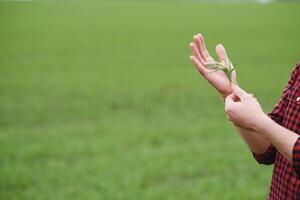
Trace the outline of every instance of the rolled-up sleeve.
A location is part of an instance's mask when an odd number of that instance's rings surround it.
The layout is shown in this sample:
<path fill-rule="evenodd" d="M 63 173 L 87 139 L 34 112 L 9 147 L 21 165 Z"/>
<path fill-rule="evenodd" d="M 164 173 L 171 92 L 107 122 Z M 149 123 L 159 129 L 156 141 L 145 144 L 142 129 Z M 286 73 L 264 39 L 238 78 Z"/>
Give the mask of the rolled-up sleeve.
<path fill-rule="evenodd" d="M 259 154 L 252 152 L 255 159 L 259 164 L 270 165 L 274 163 L 277 151 L 273 145 L 270 145 L 270 146 L 266 152 L 262 154 Z"/>
<path fill-rule="evenodd" d="M 268 115 L 271 119 L 280 125 L 282 125 L 284 118 L 287 106 L 287 99 L 293 87 L 298 75 L 298 72 L 299 64 L 293 71 L 291 74 L 291 77 L 283 92 L 279 101 L 273 108 L 273 109 Z M 270 146 L 266 152 L 262 154 L 259 154 L 252 152 L 255 159 L 258 163 L 262 164 L 269 165 L 274 163 L 277 151 L 275 147 L 271 144 Z M 300 153 L 299 155 L 299 160 L 298 164 L 299 164 L 298 168 L 300 173 Z M 298 146 L 298 151 L 300 152 L 300 146 Z M 300 141 L 298 139 L 298 141 L 300 145 Z"/>
<path fill-rule="evenodd" d="M 299 179 L 300 177 L 300 136 L 295 143 L 293 149 L 293 155 L 292 159 L 293 163 L 293 167 Z"/>

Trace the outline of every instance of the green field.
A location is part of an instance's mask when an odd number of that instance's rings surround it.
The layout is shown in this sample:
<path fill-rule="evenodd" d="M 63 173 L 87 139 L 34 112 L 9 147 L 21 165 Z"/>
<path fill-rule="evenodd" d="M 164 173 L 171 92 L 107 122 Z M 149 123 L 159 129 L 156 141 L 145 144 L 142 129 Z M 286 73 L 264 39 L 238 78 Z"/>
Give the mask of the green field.
<path fill-rule="evenodd" d="M 222 4 L 187 2 L 126 2 L 66 1 L 60 2 L 43 1 L 39 2 L 0 2 L 0 200 L 67 199 L 154 199 L 158 200 L 189 199 L 265 199 L 268 192 L 272 168 L 258 165 L 253 159 L 247 148 L 224 115 L 223 104 L 218 95 L 198 74 L 188 59 L 190 53 L 188 46 L 193 34 L 201 32 L 206 38 L 208 48 L 213 52 L 216 44 L 223 43 L 227 48 L 231 58 L 236 65 L 240 85 L 257 96 L 267 113 L 276 103 L 293 67 L 300 58 L 300 25 L 300 3 L 253 4 Z"/>

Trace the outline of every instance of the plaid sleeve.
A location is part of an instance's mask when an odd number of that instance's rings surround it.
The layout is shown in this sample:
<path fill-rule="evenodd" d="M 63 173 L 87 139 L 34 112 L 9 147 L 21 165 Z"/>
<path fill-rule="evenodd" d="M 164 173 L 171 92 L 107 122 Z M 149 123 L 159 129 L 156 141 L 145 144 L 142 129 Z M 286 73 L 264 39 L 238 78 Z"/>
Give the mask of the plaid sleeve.
<path fill-rule="evenodd" d="M 276 155 L 277 150 L 275 148 L 273 145 L 270 145 L 270 146 L 266 152 L 262 154 L 258 154 L 253 152 L 252 153 L 256 161 L 260 164 L 270 165 L 274 163 Z"/>
<path fill-rule="evenodd" d="M 273 108 L 273 109 L 268 115 L 271 119 L 280 125 L 282 125 L 286 109 L 287 103 L 287 99 L 292 89 L 297 78 L 300 65 L 300 63 L 298 63 L 296 67 L 291 74 L 291 77 L 288 83 L 283 92 L 279 101 Z M 254 157 L 258 163 L 262 164 L 269 165 L 274 163 L 277 151 L 275 147 L 271 144 L 270 146 L 266 152 L 262 154 L 257 154 L 253 152 L 252 152 Z M 299 155 L 299 173 L 300 171 L 300 153 Z M 299 153 L 300 151 L 300 145 L 299 147 Z"/>
<path fill-rule="evenodd" d="M 299 179 L 300 177 L 300 136 L 295 143 L 293 149 L 293 158 L 292 156 L 293 163 L 293 167 Z"/>
<path fill-rule="evenodd" d="M 291 77 L 283 92 L 279 101 L 273 108 L 273 109 L 268 115 L 271 119 L 280 125 L 282 125 L 283 120 L 286 109 L 287 103 L 287 99 L 293 87 L 295 82 L 296 82 L 300 65 L 300 63 L 298 63 L 296 67 L 291 74 Z"/>

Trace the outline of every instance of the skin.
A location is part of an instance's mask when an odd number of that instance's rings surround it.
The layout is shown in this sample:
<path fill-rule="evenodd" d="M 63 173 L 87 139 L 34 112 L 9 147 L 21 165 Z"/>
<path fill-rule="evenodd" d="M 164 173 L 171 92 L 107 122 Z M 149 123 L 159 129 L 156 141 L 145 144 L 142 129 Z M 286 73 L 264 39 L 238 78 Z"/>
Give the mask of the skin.
<path fill-rule="evenodd" d="M 220 71 L 216 72 L 209 70 L 204 67 L 207 64 L 213 64 L 217 62 L 211 57 L 209 52 L 207 50 L 205 45 L 203 36 L 200 34 L 198 34 L 193 37 L 194 38 L 194 42 L 190 43 L 190 47 L 192 50 L 192 54 L 190 57 L 191 60 L 198 70 L 201 75 L 221 94 L 224 98 L 233 92 L 231 88 L 230 83 L 224 73 Z M 220 44 L 216 46 L 216 51 L 220 61 L 224 64 L 228 58 L 227 55 L 226 51 L 223 45 Z M 235 82 L 236 78 L 236 74 L 234 70 L 233 75 L 233 81 Z"/>
<path fill-rule="evenodd" d="M 229 120 L 234 124 L 241 136 L 247 144 L 250 150 L 258 154 L 265 153 L 271 144 L 287 159 L 292 163 L 293 149 L 294 145 L 299 136 L 295 133 L 279 125 L 270 119 L 262 110 L 261 106 L 253 95 L 248 93 L 239 87 L 236 82 L 236 72 L 233 73 L 233 84 L 229 82 L 226 76 L 222 71 L 211 73 L 212 71 L 204 67 L 207 64 L 211 64 L 216 62 L 210 55 L 206 48 L 202 34 L 198 34 L 193 37 L 194 41 L 190 45 L 192 52 L 190 58 L 192 62 L 198 70 L 201 75 L 217 90 L 224 99 L 225 103 L 225 112 Z M 216 51 L 220 61 L 224 63 L 228 59 L 226 51 L 223 45 L 220 44 L 216 46 Z"/>

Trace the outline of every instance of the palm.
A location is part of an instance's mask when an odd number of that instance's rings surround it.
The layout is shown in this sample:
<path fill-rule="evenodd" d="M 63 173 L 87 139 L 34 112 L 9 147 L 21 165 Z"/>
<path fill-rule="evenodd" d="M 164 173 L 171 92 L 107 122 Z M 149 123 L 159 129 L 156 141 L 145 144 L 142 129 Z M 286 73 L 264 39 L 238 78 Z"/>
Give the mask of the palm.
<path fill-rule="evenodd" d="M 232 93 L 231 88 L 231 84 L 224 72 L 220 71 L 216 72 L 208 72 L 210 73 L 204 76 L 207 81 L 221 94 L 224 96 L 226 96 Z"/>
<path fill-rule="evenodd" d="M 191 57 L 192 61 L 197 68 L 200 73 L 221 95 L 226 96 L 232 93 L 231 84 L 226 75 L 224 72 L 220 71 L 215 72 L 215 71 L 207 69 L 205 66 L 208 64 L 213 64 L 217 62 L 210 56 L 210 55 L 205 46 L 204 40 L 201 34 L 198 35 L 194 36 L 194 42 L 196 43 L 191 43 L 191 46 L 193 55 Z M 218 45 L 216 49 L 218 55 L 221 62 L 225 64 L 229 62 L 226 62 L 229 60 L 227 56 L 225 48 L 221 45 Z M 234 70 L 233 72 L 232 81 L 235 82 L 236 78 L 236 74 Z"/>

